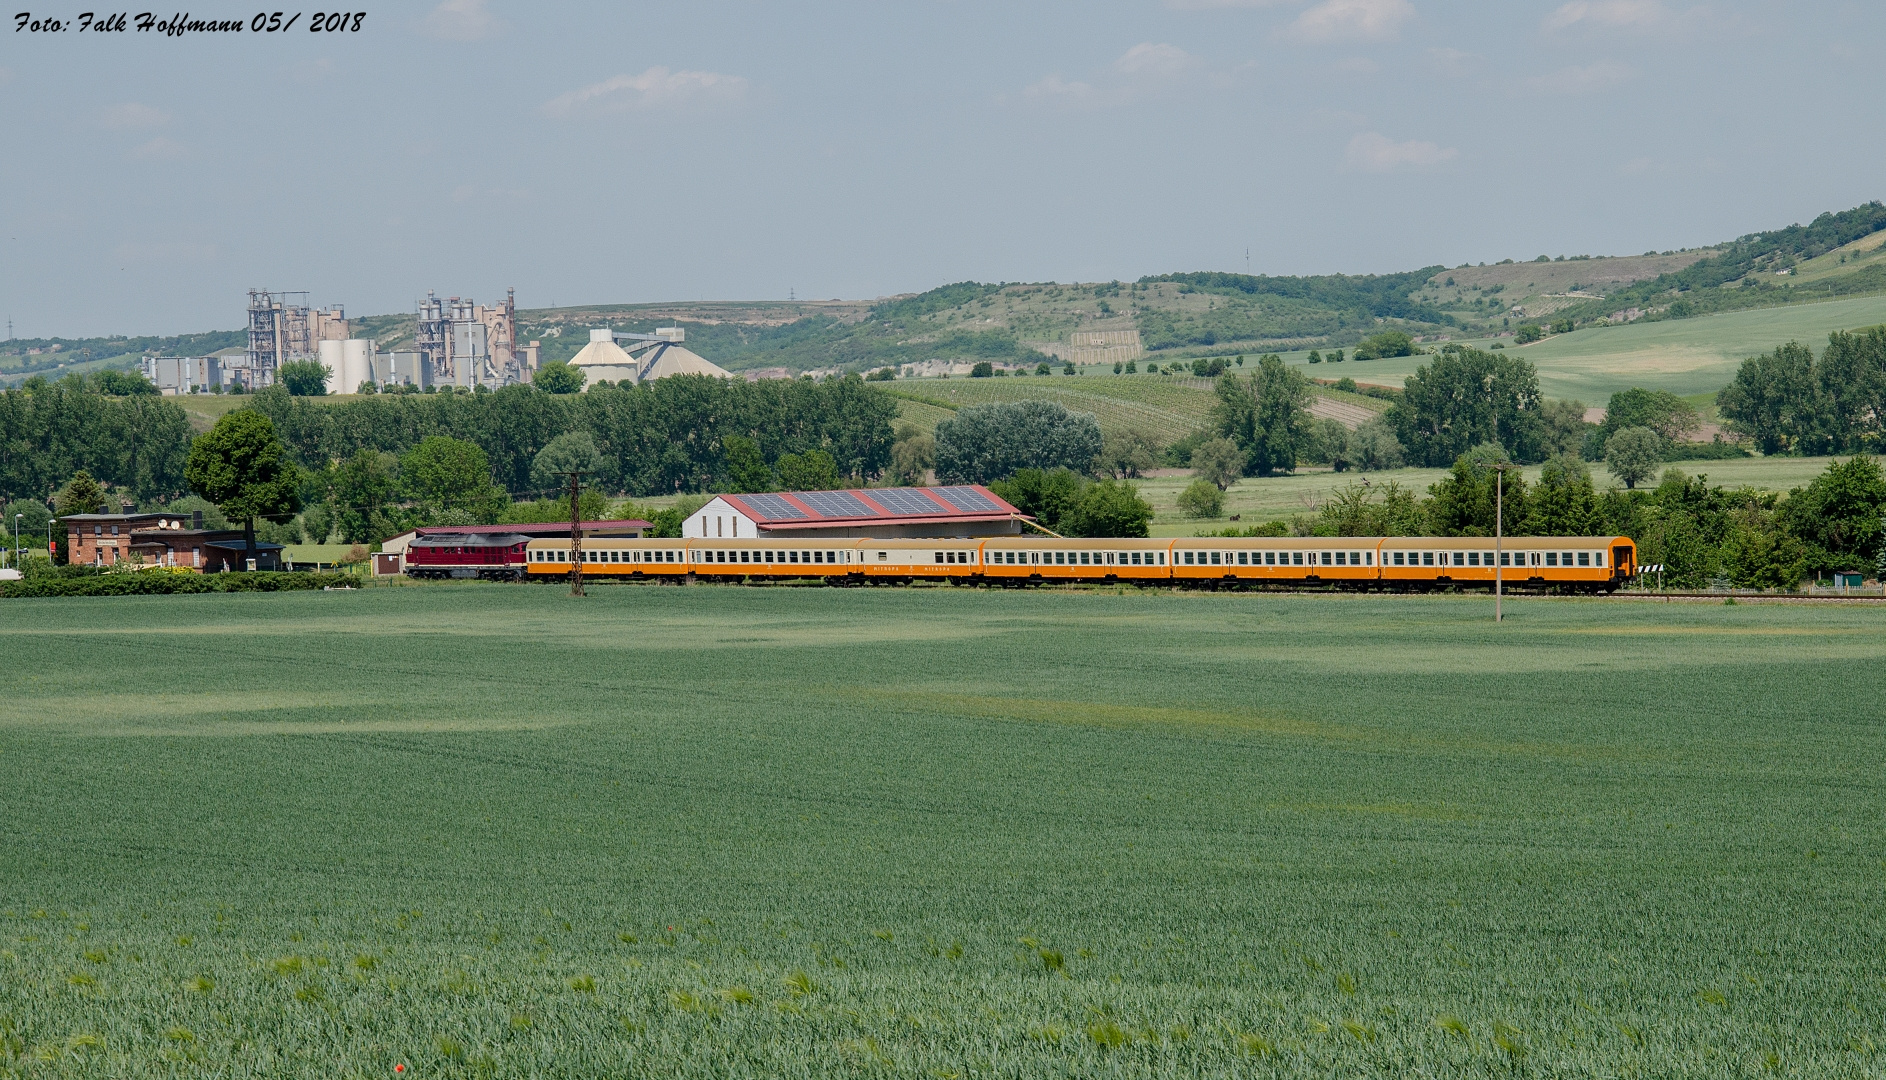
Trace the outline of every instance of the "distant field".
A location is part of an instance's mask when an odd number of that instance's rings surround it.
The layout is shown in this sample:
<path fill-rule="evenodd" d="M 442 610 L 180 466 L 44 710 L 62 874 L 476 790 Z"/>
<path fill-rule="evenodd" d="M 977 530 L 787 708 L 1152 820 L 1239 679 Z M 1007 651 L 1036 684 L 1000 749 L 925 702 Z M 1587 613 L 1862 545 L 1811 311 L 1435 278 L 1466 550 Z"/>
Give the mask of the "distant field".
<path fill-rule="evenodd" d="M 1522 348 L 1505 339 L 1513 355 L 1525 357 L 1538 367 L 1542 389 L 1549 397 L 1576 398 L 1596 407 L 1604 404 L 1612 392 L 1637 386 L 1685 395 L 1713 393 L 1732 380 L 1742 360 L 1797 340 L 1820 352 L 1829 332 L 1886 323 L 1886 296 L 1734 312 L 1694 318 L 1579 330 Z M 1317 367 L 1319 377 L 1351 376 L 1359 381 L 1399 387 L 1429 357 L 1409 357 Z M 1307 365 L 1307 351 L 1289 354 L 1286 359 Z M 1485 348 L 1492 339 L 1469 342 Z"/>
<path fill-rule="evenodd" d="M 1874 609 L 1510 599 L 1497 629 L 1484 599 L 598 586 L 581 602 L 555 587 L 446 585 L 330 593 L 7 602 L 0 702 L 0 1068 L 16 1076 L 374 1076 L 623 1077 L 1876 1076 L 1886 1027 L 1886 910 L 1878 902 L 1886 743 L 1872 689 L 1886 650 Z"/>
<path fill-rule="evenodd" d="M 1363 482 L 1363 474 L 1311 468 L 1293 475 L 1239 480 L 1226 492 L 1226 520 L 1198 521 L 1180 516 L 1176 506 L 1177 496 L 1192 479 L 1191 474 L 1157 477 L 1136 481 L 1142 496 L 1155 507 L 1154 536 L 1190 536 L 1202 530 L 1215 530 L 1230 526 L 1229 515 L 1241 515 L 1243 526 L 1311 512 L 1338 489 Z M 1731 488 L 1748 487 L 1783 492 L 1806 484 L 1825 469 L 1831 458 L 1774 457 L 1673 463 L 1665 468 L 1677 468 L 1692 476 L 1705 475 L 1712 484 Z M 1365 474 L 1372 487 L 1394 482 L 1421 494 L 1447 474 L 1442 469 L 1402 469 Z M 1602 488 L 1616 483 L 1600 463 L 1591 465 L 1594 482 Z M 1540 470 L 1536 467 L 1524 470 L 1528 480 L 1537 481 Z"/>
<path fill-rule="evenodd" d="M 905 380 L 891 384 L 892 391 L 956 406 L 1039 399 L 1058 401 L 1071 410 L 1094 413 L 1104 432 L 1135 426 L 1168 444 L 1208 424 L 1216 396 L 1210 380 L 1141 374 L 1117 376 L 1104 371 L 1075 376 Z M 1385 401 L 1318 387 L 1311 413 L 1338 419 L 1354 427 L 1354 423 L 1387 407 Z M 948 412 L 915 402 L 899 414 L 929 432 Z M 1234 372 L 1248 374 L 1249 367 Z"/>

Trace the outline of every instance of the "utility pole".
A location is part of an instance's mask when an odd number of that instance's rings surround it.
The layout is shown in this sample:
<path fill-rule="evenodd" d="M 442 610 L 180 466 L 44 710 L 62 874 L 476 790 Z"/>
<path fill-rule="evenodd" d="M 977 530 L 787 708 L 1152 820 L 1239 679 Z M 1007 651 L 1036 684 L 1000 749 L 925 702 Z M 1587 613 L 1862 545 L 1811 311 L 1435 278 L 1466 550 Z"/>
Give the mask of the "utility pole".
<path fill-rule="evenodd" d="M 1495 618 L 1496 624 L 1503 621 L 1502 606 L 1504 553 L 1503 552 L 1503 472 L 1521 467 L 1510 462 L 1504 461 L 1486 466 L 1496 472 L 1496 541 L 1495 564 Z"/>
<path fill-rule="evenodd" d="M 583 583 L 583 566 L 581 540 L 580 492 L 579 479 L 581 472 L 573 470 L 568 474 L 570 482 L 569 493 L 571 504 L 571 569 L 570 573 L 571 593 L 572 597 L 581 597 L 585 595 Z"/>

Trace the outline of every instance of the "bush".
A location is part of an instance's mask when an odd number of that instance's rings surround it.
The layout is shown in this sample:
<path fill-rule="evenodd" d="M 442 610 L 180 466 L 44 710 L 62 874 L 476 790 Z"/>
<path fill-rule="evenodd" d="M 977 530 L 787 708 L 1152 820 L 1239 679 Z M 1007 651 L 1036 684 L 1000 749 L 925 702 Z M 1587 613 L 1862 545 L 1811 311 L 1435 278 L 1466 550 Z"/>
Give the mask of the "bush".
<path fill-rule="evenodd" d="M 539 389 L 552 394 L 564 395 L 578 393 L 583 387 L 587 377 L 584 372 L 560 361 L 553 361 L 542 365 L 533 377 L 532 382 Z"/>
<path fill-rule="evenodd" d="M 137 572 L 68 574 L 39 574 L 31 578 L 0 584 L 0 598 L 23 598 L 187 594 L 221 592 L 263 592 L 309 590 L 331 585 L 351 584 L 359 579 L 347 575 L 265 571 L 219 574 L 201 574 L 185 571 L 150 570 Z"/>
<path fill-rule="evenodd" d="M 277 370 L 277 380 L 291 395 L 303 397 L 312 396 L 324 396 L 326 392 L 326 382 L 332 370 L 315 360 L 299 360 L 282 363 Z"/>
<path fill-rule="evenodd" d="M 1353 357 L 1356 361 L 1372 360 L 1387 357 L 1408 356 L 1414 354 L 1414 342 L 1412 336 L 1400 331 L 1384 331 L 1366 339 L 1356 347 Z"/>
<path fill-rule="evenodd" d="M 1539 341 L 1544 337 L 1544 332 L 1541 327 L 1536 324 L 1525 324 L 1516 329 L 1514 339 L 1517 344 L 1524 345 Z"/>
<path fill-rule="evenodd" d="M 1180 493 L 1177 500 L 1178 509 L 1186 516 L 1194 519 L 1217 518 L 1223 516 L 1225 498 L 1223 491 L 1209 480 L 1200 478 L 1195 480 Z"/>
<path fill-rule="evenodd" d="M 866 381 L 893 381 L 896 376 L 896 372 L 894 368 L 887 366 L 870 373 L 865 376 Z"/>

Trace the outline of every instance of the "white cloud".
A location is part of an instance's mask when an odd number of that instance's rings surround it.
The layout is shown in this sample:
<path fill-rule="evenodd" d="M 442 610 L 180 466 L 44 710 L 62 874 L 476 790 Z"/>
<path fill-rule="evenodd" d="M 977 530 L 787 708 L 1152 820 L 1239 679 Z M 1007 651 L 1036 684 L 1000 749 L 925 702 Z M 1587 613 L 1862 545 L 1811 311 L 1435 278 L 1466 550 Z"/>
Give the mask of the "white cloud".
<path fill-rule="evenodd" d="M 502 22 L 488 10 L 484 0 L 443 0 L 422 21 L 422 29 L 430 36 L 448 41 L 467 42 L 495 35 L 502 27 Z"/>
<path fill-rule="evenodd" d="M 1169 78 L 1181 74 L 1195 63 L 1194 58 L 1178 47 L 1170 44 L 1145 42 L 1134 46 L 1113 63 L 1114 70 L 1126 76 Z"/>
<path fill-rule="evenodd" d="M 110 106 L 103 110 L 102 121 L 106 127 L 123 130 L 147 130 L 167 125 L 171 118 L 169 114 L 157 108 L 136 102 L 127 102 Z"/>
<path fill-rule="evenodd" d="M 637 75 L 622 74 L 562 95 L 546 103 L 543 110 L 553 116 L 565 116 L 585 112 L 622 112 L 705 104 L 733 104 L 745 98 L 749 85 L 744 77 L 701 71 L 674 71 L 657 65 Z"/>
<path fill-rule="evenodd" d="M 127 156 L 133 160 L 149 162 L 178 160 L 185 156 L 185 147 L 180 143 L 167 137 L 159 136 L 129 151 Z"/>
<path fill-rule="evenodd" d="M 1396 38 L 1402 25 L 1416 14 L 1410 0 L 1324 0 L 1300 14 L 1287 30 L 1290 37 L 1309 42 L 1328 42 L 1353 40 L 1380 41 Z"/>
<path fill-rule="evenodd" d="M 1659 0 L 1573 0 L 1560 6 L 1546 21 L 1547 29 L 1562 30 L 1581 23 L 1605 27 L 1621 28 L 1650 27 L 1664 21 L 1667 16 Z"/>
<path fill-rule="evenodd" d="M 1420 168 L 1431 167 L 1454 159 L 1459 154 L 1455 148 L 1443 148 L 1432 142 L 1413 140 L 1397 142 L 1377 132 L 1368 132 L 1353 136 L 1347 147 L 1346 160 L 1349 168 L 1372 172 L 1389 172 L 1407 168 Z"/>
<path fill-rule="evenodd" d="M 1628 66 L 1616 61 L 1602 60 L 1583 66 L 1570 66 L 1527 80 L 1534 89 L 1558 93 L 1589 93 L 1617 86 L 1630 80 L 1635 74 Z"/>
<path fill-rule="evenodd" d="M 1094 92 L 1094 87 L 1087 83 L 1076 81 L 1069 82 L 1058 75 L 1049 75 L 1024 88 L 1024 94 L 1031 97 L 1067 100 L 1083 100 L 1089 98 Z"/>

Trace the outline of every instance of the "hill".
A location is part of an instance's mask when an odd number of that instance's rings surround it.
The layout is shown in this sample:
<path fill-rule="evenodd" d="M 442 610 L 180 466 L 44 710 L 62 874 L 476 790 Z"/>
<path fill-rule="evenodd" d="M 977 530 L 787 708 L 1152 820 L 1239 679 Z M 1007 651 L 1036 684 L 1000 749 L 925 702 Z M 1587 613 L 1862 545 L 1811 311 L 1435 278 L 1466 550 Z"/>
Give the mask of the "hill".
<path fill-rule="evenodd" d="M 1204 271 L 1155 275 L 1129 283 L 953 283 L 922 293 L 865 301 L 704 301 L 519 310 L 519 337 L 542 342 L 546 360 L 567 359 L 583 346 L 592 327 L 639 333 L 670 325 L 686 328 L 691 348 L 733 372 L 780 368 L 789 372 L 866 371 L 903 363 L 988 361 L 1030 368 L 1077 359 L 1076 334 L 1114 334 L 1129 352 L 1134 335 L 1151 362 L 1272 352 L 1306 357 L 1308 350 L 1345 349 L 1381 330 L 1399 329 L 1421 340 L 1489 340 L 1530 322 L 1572 321 L 1580 331 L 1529 347 L 1550 383 L 1547 358 L 1568 362 L 1561 389 L 1587 395 L 1670 375 L 1666 361 L 1696 375 L 1677 379 L 1690 394 L 1713 390 L 1727 380 L 1733 361 L 1779 344 L 1768 330 L 1781 327 L 1802 341 L 1818 341 L 1828 331 L 1881 320 L 1852 313 L 1877 307 L 1852 298 L 1886 296 L 1886 205 L 1874 203 L 1710 247 L 1613 257 L 1574 256 L 1381 274 L 1286 277 Z M 240 330 L 166 338 L 106 338 L 9 343 L 0 350 L 0 381 L 35 371 L 131 365 L 140 352 L 202 352 L 242 345 Z M 1611 323 L 1684 323 L 1703 315 L 1840 301 L 1780 318 L 1691 324 L 1687 329 L 1647 333 Z M 389 349 L 411 346 L 411 313 L 356 317 L 353 330 Z M 1411 365 L 1380 361 L 1371 371 L 1387 376 Z M 1655 355 L 1638 361 L 1588 358 L 1638 356 L 1651 338 Z"/>

